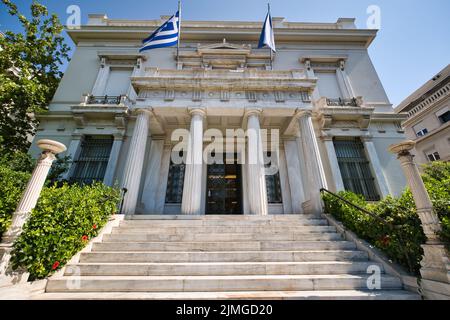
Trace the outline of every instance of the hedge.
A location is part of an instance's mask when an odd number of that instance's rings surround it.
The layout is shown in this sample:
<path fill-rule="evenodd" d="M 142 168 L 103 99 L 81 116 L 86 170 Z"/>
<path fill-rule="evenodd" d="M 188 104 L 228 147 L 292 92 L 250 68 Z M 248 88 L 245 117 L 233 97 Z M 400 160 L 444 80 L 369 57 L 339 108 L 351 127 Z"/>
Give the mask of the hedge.
<path fill-rule="evenodd" d="M 26 172 L 16 171 L 10 168 L 0 164 L 0 235 L 0 240 L 3 232 L 7 230 L 11 222 L 11 218 L 14 211 L 21 197 L 22 193 L 25 188 L 28 181 L 30 177 L 30 173 Z"/>
<path fill-rule="evenodd" d="M 383 224 L 376 219 L 342 202 L 331 195 L 324 193 L 323 198 L 326 212 L 332 214 L 348 228 L 367 241 L 385 253 L 391 260 L 400 264 L 413 273 L 418 274 L 423 253 L 421 245 L 426 241 L 410 190 L 406 189 L 399 198 L 389 196 L 376 203 L 367 203 L 362 196 L 347 191 L 337 193 L 342 197 L 382 218 L 391 224 L 398 227 L 393 230 Z M 423 177 L 427 190 L 433 203 L 434 209 L 441 221 L 443 230 L 440 236 L 442 241 L 450 248 L 450 163 L 435 162 L 423 167 Z"/>
<path fill-rule="evenodd" d="M 30 274 L 30 280 L 43 278 L 60 268 L 87 244 L 89 240 L 97 235 L 99 230 L 105 225 L 111 215 L 115 213 L 120 196 L 118 189 L 108 187 L 101 183 L 82 186 L 65 184 L 44 188 L 37 204 L 24 228 L 23 232 L 14 245 L 11 261 L 13 269 L 20 267 L 26 268 Z"/>

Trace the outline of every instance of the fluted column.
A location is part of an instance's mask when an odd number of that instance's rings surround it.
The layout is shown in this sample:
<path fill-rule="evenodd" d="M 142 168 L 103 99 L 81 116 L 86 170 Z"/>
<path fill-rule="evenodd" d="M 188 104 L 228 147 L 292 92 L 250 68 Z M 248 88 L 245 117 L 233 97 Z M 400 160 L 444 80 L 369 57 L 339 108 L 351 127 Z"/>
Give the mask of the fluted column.
<path fill-rule="evenodd" d="M 299 120 L 299 126 L 301 133 L 301 137 L 308 176 L 309 186 L 305 189 L 309 189 L 309 209 L 310 213 L 319 214 L 322 212 L 322 204 L 320 192 L 320 188 L 327 188 L 323 165 L 320 155 L 312 121 L 312 114 L 311 110 L 298 110 L 296 115 Z"/>
<path fill-rule="evenodd" d="M 262 138 L 261 137 L 259 117 L 261 113 L 261 109 L 251 109 L 246 111 L 247 121 L 247 134 L 248 138 L 247 151 L 247 155 L 246 159 L 247 163 L 247 187 L 249 202 L 249 213 L 256 215 L 268 215 L 268 205 L 266 185 Z"/>
<path fill-rule="evenodd" d="M 1 247 L 4 252 L 0 266 L 0 274 L 4 275 L 8 267 L 13 242 L 19 237 L 23 230 L 23 226 L 28 219 L 33 208 L 35 207 L 46 179 L 49 171 L 53 162 L 56 158 L 55 155 L 59 153 L 63 152 L 67 149 L 64 144 L 51 140 L 44 139 L 37 142 L 38 147 L 43 150 L 40 156 L 20 200 L 20 201 L 12 217 L 12 222 L 10 227 L 3 235 Z"/>
<path fill-rule="evenodd" d="M 149 130 L 149 126 L 151 111 L 150 109 L 138 109 L 136 111 L 137 117 L 128 153 L 123 176 L 123 188 L 127 189 L 124 200 L 122 210 L 123 214 L 134 214 L 136 208 L 144 160 Z"/>
<path fill-rule="evenodd" d="M 182 214 L 191 215 L 197 215 L 202 214 L 202 207 L 201 203 L 202 195 L 202 184 L 203 172 L 202 168 L 203 160 L 203 120 L 207 113 L 202 108 L 195 108 L 190 110 L 191 119 L 190 131 L 187 152 L 182 202 L 181 208 Z"/>
<path fill-rule="evenodd" d="M 441 295 L 445 295 L 450 299 L 450 262 L 448 254 L 444 246 L 439 239 L 439 234 L 442 229 L 438 216 L 434 213 L 432 203 L 426 189 L 410 150 L 414 148 L 415 142 L 409 140 L 389 147 L 389 152 L 397 154 L 407 181 L 408 186 L 412 192 L 418 215 L 421 221 L 422 227 L 426 237 L 426 243 L 422 246 L 424 253 L 421 263 L 421 267 L 420 271 L 423 279 L 422 282 L 425 286 L 424 289 L 433 292 L 429 297 L 434 297 L 437 291 Z M 446 292 L 440 292 L 442 288 L 446 288 Z M 439 282 L 439 286 L 434 284 L 435 280 Z M 432 282 L 424 282 L 425 278 Z"/>

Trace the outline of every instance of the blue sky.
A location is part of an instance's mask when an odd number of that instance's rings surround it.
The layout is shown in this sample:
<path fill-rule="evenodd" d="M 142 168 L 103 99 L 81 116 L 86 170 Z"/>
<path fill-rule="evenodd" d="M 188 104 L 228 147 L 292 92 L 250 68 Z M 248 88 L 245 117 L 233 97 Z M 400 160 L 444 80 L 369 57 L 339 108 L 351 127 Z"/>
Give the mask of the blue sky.
<path fill-rule="evenodd" d="M 450 0 L 282 0 L 271 0 L 272 17 L 284 17 L 289 21 L 314 22 L 334 22 L 340 17 L 355 17 L 358 28 L 365 28 L 369 16 L 366 12 L 369 5 L 379 5 L 381 12 L 381 27 L 377 38 L 369 49 L 370 55 L 391 101 L 395 106 L 421 85 L 450 63 L 450 20 L 448 16 L 450 9 Z M 74 4 L 80 6 L 82 17 L 82 24 L 86 22 L 88 13 L 105 13 L 111 18 L 138 19 L 154 19 L 162 15 L 174 14 L 177 7 L 177 0 L 77 0 L 41 0 L 51 11 L 58 14 L 64 24 L 68 16 L 66 12 L 67 7 Z M 266 11 L 267 0 L 183 0 L 183 19 L 204 20 L 234 20 L 263 21 Z M 19 30 L 17 22 L 8 15 L 1 3 L 0 8 L 0 30 Z M 13 0 L 26 13 L 31 0 Z"/>

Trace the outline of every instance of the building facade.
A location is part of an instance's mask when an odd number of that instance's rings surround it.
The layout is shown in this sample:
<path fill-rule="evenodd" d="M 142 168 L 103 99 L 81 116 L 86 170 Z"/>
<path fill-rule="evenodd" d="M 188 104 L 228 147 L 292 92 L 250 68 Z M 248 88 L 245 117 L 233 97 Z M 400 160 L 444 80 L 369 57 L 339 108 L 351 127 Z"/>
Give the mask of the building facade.
<path fill-rule="evenodd" d="M 450 65 L 447 65 L 444 69 L 418 89 L 398 105 L 394 110 L 398 113 L 408 113 L 408 118 L 402 124 L 404 128 L 407 138 L 416 142 L 415 149 L 416 162 L 423 164 L 439 160 L 450 161 Z"/>
<path fill-rule="evenodd" d="M 335 23 L 308 23 L 288 22 L 281 18 L 273 18 L 277 50 L 272 61 L 268 49 L 256 49 L 262 22 L 183 21 L 180 52 L 177 60 L 175 47 L 151 50 L 139 54 L 140 42 L 168 17 L 150 21 L 114 20 L 102 15 L 90 15 L 87 25 L 67 31 L 77 47 L 47 113 L 40 116 L 40 124 L 35 141 L 44 138 L 54 139 L 68 146 L 67 154 L 74 160 L 65 179 L 87 183 L 96 180 L 126 188 L 123 213 L 132 214 L 291 214 L 316 213 L 321 212 L 320 189 L 326 188 L 332 191 L 349 190 L 362 194 L 369 200 L 377 200 L 390 194 L 398 195 L 406 184 L 398 162 L 387 150 L 387 146 L 405 139 L 401 124 L 406 115 L 394 113 L 367 52 L 376 35 L 376 30 L 357 29 L 353 19 L 340 19 Z M 39 152 L 33 143 L 30 151 L 34 156 Z"/>

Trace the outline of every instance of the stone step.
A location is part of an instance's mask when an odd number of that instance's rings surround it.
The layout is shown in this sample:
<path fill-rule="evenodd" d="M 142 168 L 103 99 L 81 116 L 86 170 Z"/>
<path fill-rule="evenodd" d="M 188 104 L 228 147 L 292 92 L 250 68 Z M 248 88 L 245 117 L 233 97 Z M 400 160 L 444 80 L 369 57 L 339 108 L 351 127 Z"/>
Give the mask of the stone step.
<path fill-rule="evenodd" d="M 336 232 L 336 228 L 332 226 L 195 226 L 191 227 L 185 226 L 157 226 L 152 227 L 134 226 L 121 226 L 119 227 L 113 228 L 112 233 L 161 233 L 165 234 L 208 233 L 297 233 L 301 234 L 310 233 L 323 233 Z"/>
<path fill-rule="evenodd" d="M 309 214 L 292 214 L 270 215 L 207 215 L 162 215 L 144 214 L 139 215 L 127 215 L 125 218 L 126 221 L 135 220 L 177 220 L 231 220 L 235 221 L 252 220 L 293 220 L 316 219 L 323 219 L 321 216 Z"/>
<path fill-rule="evenodd" d="M 188 220 L 125 220 L 121 221 L 120 226 L 149 227 L 153 227 L 162 226 L 166 227 L 173 226 L 181 226 L 185 227 L 198 226 L 271 226 L 296 226 L 329 225 L 326 219 L 305 219 L 273 220 L 221 220 L 217 219 L 197 220 Z"/>
<path fill-rule="evenodd" d="M 113 276 L 83 276 L 74 283 L 72 278 L 50 278 L 46 288 L 47 292 L 142 292 L 181 292 L 185 291 L 194 292 L 217 291 L 285 291 L 322 290 L 368 289 L 367 282 L 369 275 L 360 274 L 356 275 L 344 274 L 346 275 L 264 275 L 242 276 Z M 398 278 L 386 275 L 381 275 L 381 289 L 401 289 L 402 285 Z"/>
<path fill-rule="evenodd" d="M 233 242 L 230 241 L 226 242 L 104 242 L 94 243 L 92 247 L 92 251 L 241 251 L 245 250 L 249 251 L 272 250 L 336 250 L 350 250 L 356 248 L 355 243 L 348 241 L 247 241 Z"/>
<path fill-rule="evenodd" d="M 332 240 L 343 240 L 342 235 L 338 233 L 307 233 L 303 234 L 299 233 L 187 233 L 175 234 L 153 233 L 131 233 L 127 234 L 123 233 L 116 233 L 114 234 L 105 234 L 102 239 L 103 242 L 135 242 L 158 241 L 222 241 L 230 241 L 279 240 L 319 241 Z"/>
<path fill-rule="evenodd" d="M 124 263 L 141 262 L 141 263 L 152 262 L 254 262 L 274 262 L 278 261 L 282 262 L 317 261 L 368 261 L 368 255 L 366 252 L 354 250 L 329 250 L 315 251 L 311 250 L 309 251 L 235 251 L 229 252 L 225 251 L 209 252 L 82 252 L 80 258 L 80 262 L 85 263 L 110 262 Z"/>
<path fill-rule="evenodd" d="M 183 275 L 187 276 L 218 275 L 280 275 L 325 274 L 366 273 L 369 266 L 377 266 L 383 271 L 382 265 L 367 261 L 356 262 L 352 261 L 341 262 L 331 261 L 326 261 L 322 262 L 228 262 L 200 263 L 86 263 L 67 265 L 64 275 L 69 276 L 75 275 L 88 276 L 120 276 L 124 275 L 131 276 L 168 276 Z"/>
<path fill-rule="evenodd" d="M 57 300 L 111 300 L 115 299 L 126 300 L 224 300 L 229 299 L 252 300 L 422 300 L 418 294 L 402 290 L 321 290 L 319 291 L 249 291 L 227 292 L 129 292 L 103 292 L 99 295 L 98 292 L 71 292 L 45 293 L 34 298 L 34 299 Z"/>

